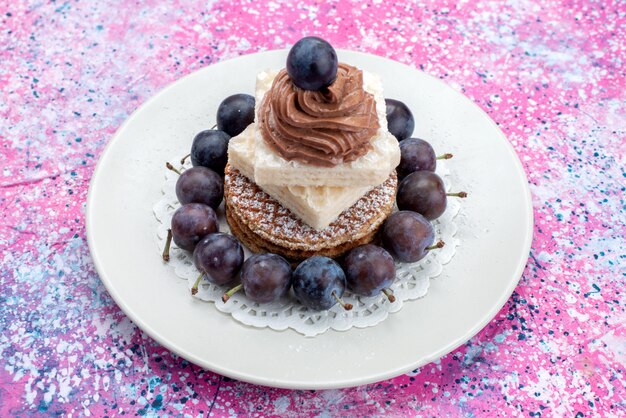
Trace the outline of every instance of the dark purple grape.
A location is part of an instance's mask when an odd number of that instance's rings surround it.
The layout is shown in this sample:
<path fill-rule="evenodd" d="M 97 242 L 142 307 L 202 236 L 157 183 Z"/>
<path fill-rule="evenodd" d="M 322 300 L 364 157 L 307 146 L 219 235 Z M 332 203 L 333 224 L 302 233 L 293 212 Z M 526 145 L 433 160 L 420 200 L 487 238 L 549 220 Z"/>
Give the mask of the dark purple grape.
<path fill-rule="evenodd" d="M 409 108 L 401 101 L 393 99 L 385 99 L 386 107 L 386 114 L 388 126 L 388 131 L 396 137 L 398 141 L 400 141 L 410 137 L 414 130 L 414 118 Z"/>
<path fill-rule="evenodd" d="M 346 285 L 346 276 L 338 263 L 328 257 L 318 256 L 314 256 L 305 260 L 297 266 L 293 274 L 293 287 L 295 295 L 302 304 L 311 309 L 316 310 L 325 310 L 329 309 L 337 303 L 337 299 L 343 295 Z"/>
<path fill-rule="evenodd" d="M 434 229 L 428 220 L 421 215 L 417 213 L 409 211 L 400 211 L 392 214 L 385 222 L 382 233 L 382 239 L 383 245 L 394 257 L 403 262 L 415 262 L 423 258 L 430 251 L 426 248 L 433 244 L 434 240 Z"/>
<path fill-rule="evenodd" d="M 203 203 L 215 209 L 220 205 L 223 197 L 223 179 L 213 171 L 205 167 L 200 166 L 196 166 L 183 171 L 179 177 L 176 184 L 176 194 L 178 199 L 181 204 L 194 203 Z"/>
<path fill-rule="evenodd" d="M 337 76 L 338 62 L 337 55 L 333 47 L 326 41 L 317 37 L 306 37 L 299 40 L 291 49 L 287 57 L 286 68 L 289 75 L 293 83 L 298 87 L 305 90 L 320 90 L 332 84 Z"/>
<path fill-rule="evenodd" d="M 241 281 L 245 294 L 251 301 L 259 303 L 267 303 L 278 300 L 285 295 L 291 286 L 292 272 L 289 262 L 279 255 L 273 254 L 255 254 L 248 258 L 244 264 L 241 273 Z"/>
<path fill-rule="evenodd" d="M 249 125 L 254 122 L 255 116 L 255 98 L 247 94 L 236 94 L 228 97 L 222 101 L 218 108 L 216 120 L 218 129 L 233 137 L 240 134 Z"/>
<path fill-rule="evenodd" d="M 429 220 L 434 220 L 443 214 L 447 206 L 447 198 L 444 184 L 441 178 L 435 173 L 428 171 L 418 171 L 409 175 L 404 179 L 400 183 L 397 194 L 397 205 L 400 210 L 409 210 L 419 213 Z"/>
<path fill-rule="evenodd" d="M 193 141 L 190 154 L 193 166 L 202 166 L 211 169 L 220 175 L 224 175 L 224 169 L 227 163 L 227 153 L 230 136 L 224 132 L 219 130 L 206 130 L 197 134 Z"/>
<path fill-rule="evenodd" d="M 376 245 L 368 244 L 357 247 L 350 251 L 344 260 L 344 268 L 346 276 L 348 289 L 356 294 L 368 297 L 378 295 L 385 288 L 389 287 L 394 281 L 396 274 L 395 264 L 391 255 L 384 249 Z"/>
<path fill-rule="evenodd" d="M 171 220 L 171 228 L 173 241 L 178 247 L 189 251 L 193 251 L 197 243 L 207 235 L 218 231 L 219 226 L 217 216 L 214 210 L 207 205 L 200 203 L 189 203 L 182 206 L 176 210 Z"/>
<path fill-rule="evenodd" d="M 210 282 L 219 285 L 223 285 L 232 282 L 237 276 L 241 268 L 244 261 L 244 256 L 243 247 L 235 237 L 229 234 L 223 233 L 214 233 L 207 236 L 197 244 L 193 254 L 194 264 L 199 271 L 204 272 Z"/>
<path fill-rule="evenodd" d="M 400 142 L 399 145 L 401 153 L 401 160 L 399 165 L 397 168 L 398 177 L 401 179 L 416 171 L 429 171 L 434 172 L 436 168 L 437 160 L 434 149 L 432 147 L 427 141 L 417 138 L 408 138 Z"/>

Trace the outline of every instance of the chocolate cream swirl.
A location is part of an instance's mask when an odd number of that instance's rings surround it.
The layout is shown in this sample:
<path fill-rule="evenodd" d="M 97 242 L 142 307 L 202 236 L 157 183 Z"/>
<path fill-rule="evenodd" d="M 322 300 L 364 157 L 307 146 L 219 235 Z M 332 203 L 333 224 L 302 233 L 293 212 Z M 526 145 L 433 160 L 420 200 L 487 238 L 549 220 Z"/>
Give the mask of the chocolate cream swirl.
<path fill-rule="evenodd" d="M 380 127 L 374 96 L 363 89 L 363 72 L 355 67 L 340 63 L 338 67 L 337 78 L 330 86 L 322 91 L 308 91 L 295 87 L 285 69 L 280 71 L 273 82 L 271 89 L 266 93 L 259 109 L 259 124 L 263 138 L 270 148 L 287 160 L 294 160 L 313 165 L 330 167 L 352 161 L 367 153 L 372 147 L 370 141 Z"/>

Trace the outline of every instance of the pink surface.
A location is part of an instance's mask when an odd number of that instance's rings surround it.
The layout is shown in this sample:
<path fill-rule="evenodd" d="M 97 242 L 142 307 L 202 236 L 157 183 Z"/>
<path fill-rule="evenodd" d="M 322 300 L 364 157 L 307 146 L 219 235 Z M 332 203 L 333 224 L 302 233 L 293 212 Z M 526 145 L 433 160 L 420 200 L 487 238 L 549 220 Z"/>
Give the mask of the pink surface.
<path fill-rule="evenodd" d="M 185 2 L 39 1 L 0 2 L 0 203 L 2 210 L 0 225 L 0 416 L 38 414 L 107 415 L 227 415 L 302 416 L 306 415 L 543 416 L 625 416 L 626 290 L 625 119 L 626 4 L 622 2 L 532 2 L 438 1 L 429 6 L 403 2 L 307 2 L 293 9 L 289 2 L 256 3 L 217 1 L 191 7 Z M 312 392 L 271 389 L 227 379 L 178 358 L 139 331 L 116 306 L 97 277 L 85 240 L 84 209 L 89 180 L 103 147 L 130 112 L 165 85 L 201 67 L 239 55 L 286 47 L 307 34 L 321 35 L 337 47 L 383 55 L 435 75 L 475 101 L 499 124 L 520 156 L 531 184 L 536 224 L 531 256 L 517 290 L 493 321 L 473 339 L 441 360 L 389 381 L 350 389 Z"/>

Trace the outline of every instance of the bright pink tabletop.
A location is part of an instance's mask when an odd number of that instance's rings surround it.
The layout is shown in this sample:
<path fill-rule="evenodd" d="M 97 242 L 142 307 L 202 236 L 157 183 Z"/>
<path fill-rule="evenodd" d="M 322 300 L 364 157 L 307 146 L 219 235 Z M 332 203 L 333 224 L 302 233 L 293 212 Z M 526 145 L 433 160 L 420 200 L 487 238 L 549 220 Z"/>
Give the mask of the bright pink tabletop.
<path fill-rule="evenodd" d="M 626 317 L 626 192 L 626 78 L 626 3 L 618 1 L 590 2 L 502 1 L 436 1 L 430 6 L 406 1 L 301 2 L 297 9 L 280 0 L 268 3 L 231 1 L 190 2 L 38 1 L 0 1 L 0 285 L 0 416 L 55 415 L 143 415 L 196 416 L 201 415 L 344 416 L 626 416 Z M 86 240 L 84 211 L 89 181 L 102 149 L 128 115 L 162 87 L 188 73 L 235 56 L 286 47 L 310 33 L 324 37 L 336 47 L 382 55 L 434 75 L 468 96 L 499 124 L 520 157 L 530 181 L 536 226 L 530 259 L 515 293 L 486 328 L 463 346 L 434 363 L 388 381 L 350 389 L 312 392 L 271 389 L 228 379 L 195 366 L 169 352 L 135 327 L 110 298 L 93 267 Z"/>

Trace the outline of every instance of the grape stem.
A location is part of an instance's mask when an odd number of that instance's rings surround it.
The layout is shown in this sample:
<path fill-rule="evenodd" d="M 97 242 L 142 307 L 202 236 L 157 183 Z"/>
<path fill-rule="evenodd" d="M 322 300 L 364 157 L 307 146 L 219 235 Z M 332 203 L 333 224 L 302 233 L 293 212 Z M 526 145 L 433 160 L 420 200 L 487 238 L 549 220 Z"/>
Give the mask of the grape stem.
<path fill-rule="evenodd" d="M 388 298 L 389 302 L 395 302 L 396 299 L 391 289 L 387 288 L 383 288 L 382 291 L 387 298 Z"/>
<path fill-rule="evenodd" d="M 459 192 L 453 193 L 446 193 L 447 196 L 453 197 L 466 198 L 468 195 L 468 193 L 463 191 Z"/>
<path fill-rule="evenodd" d="M 182 173 L 171 164 L 172 163 L 166 162 L 166 168 L 167 168 L 172 171 L 178 174 L 179 176 Z"/>
<path fill-rule="evenodd" d="M 199 276 L 197 278 L 192 288 L 191 289 L 191 294 L 193 295 L 197 294 L 199 284 L 205 273 L 203 272 L 201 272 Z"/>
<path fill-rule="evenodd" d="M 213 129 L 217 128 L 217 124 L 214 124 L 211 128 L 211 130 L 215 130 Z"/>
<path fill-rule="evenodd" d="M 222 300 L 225 304 L 230 298 L 230 297 L 238 291 L 242 289 L 242 284 L 239 284 L 226 292 L 222 297 Z"/>
<path fill-rule="evenodd" d="M 437 160 L 442 160 L 451 159 L 453 156 L 454 155 L 450 153 L 446 153 L 442 155 L 436 157 Z"/>
<path fill-rule="evenodd" d="M 190 157 L 190 154 L 188 154 L 182 158 L 180 162 L 180 164 L 184 164 L 186 160 L 186 159 Z"/>
<path fill-rule="evenodd" d="M 440 240 L 435 244 L 427 247 L 424 249 L 429 251 L 431 250 L 443 248 L 445 244 L 444 241 Z"/>
<path fill-rule="evenodd" d="M 172 233 L 171 229 L 167 229 L 167 236 L 165 246 L 162 257 L 165 262 L 169 262 L 170 258 L 170 247 L 172 239 Z"/>
<path fill-rule="evenodd" d="M 333 291 L 332 294 L 339 304 L 346 310 L 351 310 L 353 307 L 353 305 L 349 303 L 344 302 L 336 293 L 337 292 Z"/>

